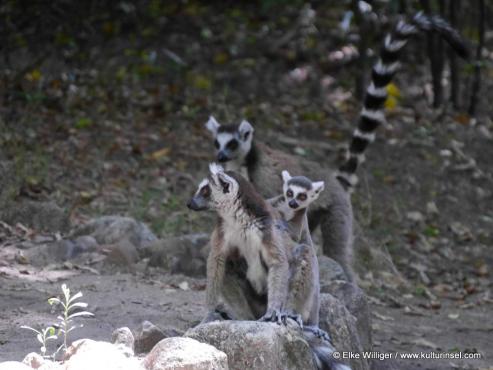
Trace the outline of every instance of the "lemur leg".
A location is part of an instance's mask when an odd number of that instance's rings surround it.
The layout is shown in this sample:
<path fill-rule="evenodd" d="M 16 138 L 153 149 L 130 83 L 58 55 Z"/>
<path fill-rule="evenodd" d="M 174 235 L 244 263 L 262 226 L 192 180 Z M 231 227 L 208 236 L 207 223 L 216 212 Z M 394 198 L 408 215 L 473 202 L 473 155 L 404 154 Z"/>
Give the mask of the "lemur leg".
<path fill-rule="evenodd" d="M 353 230 L 353 220 L 352 209 L 346 205 L 340 206 L 336 205 L 332 205 L 321 214 L 320 224 L 321 228 L 323 243 L 323 254 L 334 259 L 342 266 L 347 277 L 350 282 L 354 281 L 355 277 L 352 267 Z"/>
<path fill-rule="evenodd" d="M 223 289 L 226 264 L 226 258 L 224 251 L 223 239 L 219 235 L 219 233 L 215 230 L 211 236 L 211 250 L 208 257 L 207 264 L 207 276 L 206 299 L 206 304 L 208 309 L 208 313 L 201 323 L 206 323 L 212 321 L 228 318 L 231 316 L 225 311 L 223 304 L 221 302 L 221 293 Z"/>
<path fill-rule="evenodd" d="M 235 272 L 227 270 L 222 292 L 225 302 L 227 306 L 227 310 L 235 320 L 255 320 L 259 317 L 256 313 L 256 309 L 252 306 L 256 301 L 256 297 L 253 297 L 248 286 L 248 282 L 243 278 L 241 277 Z M 263 311 L 265 313 L 265 305 Z"/>
<path fill-rule="evenodd" d="M 289 268 L 289 262 L 282 241 L 279 236 L 273 236 L 272 239 L 264 241 L 264 254 L 263 258 L 267 263 L 268 267 L 267 288 L 268 286 L 267 297 L 267 308 L 264 314 L 259 320 L 262 321 L 274 321 L 280 323 L 284 320 L 285 314 L 286 313 L 281 311 L 285 308 L 288 292 Z"/>
<path fill-rule="evenodd" d="M 295 247 L 290 265 L 289 291 L 286 306 L 286 311 L 291 318 L 295 319 L 298 323 L 306 325 L 318 325 L 318 297 L 319 293 L 318 272 L 318 267 L 317 258 L 312 247 L 306 244 L 300 244 Z"/>

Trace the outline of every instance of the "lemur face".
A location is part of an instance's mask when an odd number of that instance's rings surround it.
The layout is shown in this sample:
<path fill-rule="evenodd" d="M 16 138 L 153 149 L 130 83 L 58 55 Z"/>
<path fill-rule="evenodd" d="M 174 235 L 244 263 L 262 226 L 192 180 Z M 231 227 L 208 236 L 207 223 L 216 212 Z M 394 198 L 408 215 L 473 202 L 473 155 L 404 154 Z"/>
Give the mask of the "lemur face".
<path fill-rule="evenodd" d="M 236 160 L 243 161 L 248 154 L 251 148 L 254 129 L 250 123 L 244 120 L 238 125 L 221 125 L 211 116 L 206 124 L 206 128 L 212 133 L 214 140 L 214 144 L 216 152 L 216 157 L 218 162 L 226 162 Z"/>
<path fill-rule="evenodd" d="M 290 208 L 295 209 L 303 209 L 308 207 L 311 203 L 317 199 L 324 188 L 324 181 L 313 182 L 309 179 L 303 176 L 297 176 L 291 177 L 287 170 L 282 172 L 283 182 L 283 193 Z"/>
<path fill-rule="evenodd" d="M 195 211 L 201 211 L 210 209 L 211 192 L 211 188 L 209 184 L 209 179 L 204 179 L 200 183 L 196 192 L 192 198 L 191 198 L 187 204 L 188 208 Z"/>
<path fill-rule="evenodd" d="M 227 207 L 233 204 L 238 195 L 239 185 L 236 180 L 224 172 L 224 169 L 220 166 L 214 163 L 209 165 L 210 175 L 205 179 L 201 181 L 195 194 L 187 204 L 187 207 L 192 210 L 197 211 L 207 210 L 212 208 L 217 209 L 221 207 Z"/>

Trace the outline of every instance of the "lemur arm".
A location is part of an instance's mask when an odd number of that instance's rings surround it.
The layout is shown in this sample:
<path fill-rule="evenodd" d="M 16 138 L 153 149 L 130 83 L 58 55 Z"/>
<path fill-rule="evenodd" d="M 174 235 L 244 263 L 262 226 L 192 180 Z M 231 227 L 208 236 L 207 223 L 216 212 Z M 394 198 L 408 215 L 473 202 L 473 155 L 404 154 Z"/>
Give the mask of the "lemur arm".
<path fill-rule="evenodd" d="M 207 264 L 207 277 L 206 300 L 206 304 L 209 310 L 214 310 L 218 307 L 221 291 L 224 281 L 226 257 L 224 253 L 224 239 L 219 235 L 219 231 L 216 227 L 211 236 L 211 250 L 208 257 Z"/>
<path fill-rule="evenodd" d="M 280 313 L 286 304 L 288 291 L 289 271 L 289 266 L 286 251 L 282 245 L 281 239 L 275 236 L 272 240 L 266 243 L 266 262 L 268 266 L 268 282 L 267 311 L 264 316 L 269 316 L 275 313 Z"/>
<path fill-rule="evenodd" d="M 303 219 L 299 236 L 298 242 L 301 244 L 306 244 L 312 246 L 313 244 L 310 231 L 309 230 L 308 219 L 306 213 L 303 218 Z"/>

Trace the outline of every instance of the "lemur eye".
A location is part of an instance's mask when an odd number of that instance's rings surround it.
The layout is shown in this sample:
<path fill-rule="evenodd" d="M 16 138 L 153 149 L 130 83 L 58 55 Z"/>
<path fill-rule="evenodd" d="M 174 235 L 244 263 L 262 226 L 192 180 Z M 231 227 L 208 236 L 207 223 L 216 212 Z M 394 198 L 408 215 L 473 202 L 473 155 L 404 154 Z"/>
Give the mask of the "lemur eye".
<path fill-rule="evenodd" d="M 217 139 L 214 141 L 214 145 L 216 149 L 219 149 L 220 145 Z"/>
<path fill-rule="evenodd" d="M 232 151 L 237 149 L 238 145 L 238 141 L 235 139 L 230 140 L 227 144 L 226 147 L 226 148 Z"/>
<path fill-rule="evenodd" d="M 301 201 L 305 201 L 307 199 L 307 195 L 304 193 L 300 193 L 297 197 L 297 199 Z"/>
<path fill-rule="evenodd" d="M 200 195 L 204 197 L 205 198 L 209 197 L 211 192 L 209 185 L 202 187 L 200 191 Z"/>
<path fill-rule="evenodd" d="M 286 192 L 287 197 L 292 198 L 293 196 L 293 191 L 291 189 L 287 189 L 289 190 Z"/>

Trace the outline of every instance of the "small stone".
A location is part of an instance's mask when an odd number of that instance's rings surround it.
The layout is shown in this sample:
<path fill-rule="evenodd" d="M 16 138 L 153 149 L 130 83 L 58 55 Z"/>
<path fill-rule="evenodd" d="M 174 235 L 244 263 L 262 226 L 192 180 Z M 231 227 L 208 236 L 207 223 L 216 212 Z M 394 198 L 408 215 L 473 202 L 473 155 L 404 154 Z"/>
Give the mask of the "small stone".
<path fill-rule="evenodd" d="M 426 206 L 426 212 L 429 214 L 439 214 L 439 211 L 435 202 L 428 202 Z"/>
<path fill-rule="evenodd" d="M 148 321 L 144 321 L 141 326 L 141 329 L 136 333 L 135 338 L 135 352 L 139 354 L 142 353 L 147 353 L 159 342 L 166 337 L 165 333 L 162 330 L 152 323 Z"/>
<path fill-rule="evenodd" d="M 37 369 L 43 365 L 46 361 L 40 354 L 33 352 L 25 356 L 25 357 L 22 362 L 24 364 L 34 369 Z"/>
<path fill-rule="evenodd" d="M 406 214 L 406 217 L 410 220 L 417 223 L 422 222 L 424 219 L 424 217 L 422 213 L 417 211 L 411 211 Z"/>
<path fill-rule="evenodd" d="M 112 332 L 112 343 L 116 345 L 129 357 L 134 354 L 134 348 L 135 340 L 133 335 L 131 331 L 128 327 L 121 327 Z"/>

